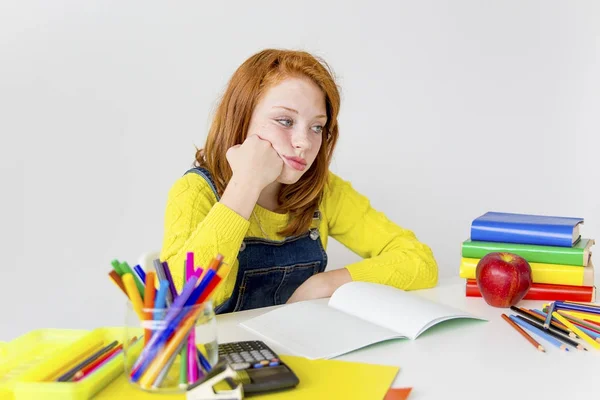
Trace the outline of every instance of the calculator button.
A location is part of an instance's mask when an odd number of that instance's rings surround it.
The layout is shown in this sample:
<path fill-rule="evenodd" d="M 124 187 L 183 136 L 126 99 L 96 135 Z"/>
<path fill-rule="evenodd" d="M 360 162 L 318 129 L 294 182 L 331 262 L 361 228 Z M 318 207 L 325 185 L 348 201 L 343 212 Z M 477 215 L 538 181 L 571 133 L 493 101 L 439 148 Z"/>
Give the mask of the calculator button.
<path fill-rule="evenodd" d="M 242 362 L 240 363 L 231 363 L 230 365 L 232 369 L 237 371 L 240 370 L 244 370 L 250 368 L 251 364 L 249 363 Z"/>
<path fill-rule="evenodd" d="M 250 354 L 258 361 L 263 360 L 267 357 L 265 357 L 257 351 L 251 351 L 251 353 Z"/>
<path fill-rule="evenodd" d="M 275 362 L 279 363 L 281 361 L 279 360 L 280 359 L 275 358 L 271 359 L 271 362 Z"/>
<path fill-rule="evenodd" d="M 260 354 L 262 354 L 265 358 L 270 359 L 270 358 L 274 358 L 274 356 L 270 351 L 266 350 L 262 349 L 264 350 L 260 350 Z"/>
<path fill-rule="evenodd" d="M 261 360 L 263 361 L 260 361 L 260 364 L 264 365 L 262 366 L 267 366 L 269 365 L 269 361 L 265 360 Z"/>
<path fill-rule="evenodd" d="M 264 366 L 260 363 L 257 363 L 253 365 L 253 368 L 258 369 L 258 368 L 262 368 Z"/>
<path fill-rule="evenodd" d="M 273 361 L 269 363 L 269 366 L 277 366 L 279 365 L 279 361 Z"/>

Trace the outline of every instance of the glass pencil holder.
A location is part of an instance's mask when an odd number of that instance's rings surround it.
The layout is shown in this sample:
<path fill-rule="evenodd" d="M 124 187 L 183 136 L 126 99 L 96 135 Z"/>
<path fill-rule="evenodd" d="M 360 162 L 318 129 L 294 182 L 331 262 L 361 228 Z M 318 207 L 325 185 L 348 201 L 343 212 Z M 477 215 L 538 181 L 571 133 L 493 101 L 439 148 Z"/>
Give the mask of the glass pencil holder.
<path fill-rule="evenodd" d="M 136 309 L 130 301 L 127 302 L 125 332 L 125 338 L 136 338 L 123 343 L 124 367 L 126 376 L 130 384 L 144 391 L 159 393 L 184 393 L 188 386 L 203 378 L 218 362 L 217 324 L 212 302 L 209 300 L 203 303 L 181 308 L 170 307 L 161 309 Z"/>

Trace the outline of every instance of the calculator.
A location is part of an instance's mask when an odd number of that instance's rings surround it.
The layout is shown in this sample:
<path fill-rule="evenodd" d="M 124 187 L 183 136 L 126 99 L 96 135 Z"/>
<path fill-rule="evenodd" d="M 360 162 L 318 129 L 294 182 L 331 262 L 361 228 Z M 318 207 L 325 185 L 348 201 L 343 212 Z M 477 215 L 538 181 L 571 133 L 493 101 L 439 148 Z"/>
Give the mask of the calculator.
<path fill-rule="evenodd" d="M 221 361 L 226 362 L 232 369 L 236 371 L 239 377 L 239 381 L 242 385 L 244 392 L 249 395 L 293 388 L 298 385 L 299 379 L 295 374 L 284 362 L 280 360 L 279 356 L 262 341 L 242 341 L 219 344 L 218 349 Z"/>

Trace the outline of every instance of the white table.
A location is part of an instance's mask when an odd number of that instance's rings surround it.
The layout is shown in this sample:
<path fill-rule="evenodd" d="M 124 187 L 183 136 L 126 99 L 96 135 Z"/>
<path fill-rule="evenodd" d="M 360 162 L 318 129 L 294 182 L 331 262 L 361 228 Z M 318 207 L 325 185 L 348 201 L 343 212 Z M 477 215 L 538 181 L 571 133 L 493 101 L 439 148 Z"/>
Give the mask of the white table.
<path fill-rule="evenodd" d="M 513 314 L 510 309 L 501 309 L 489 307 L 482 298 L 467 298 L 464 294 L 465 281 L 459 277 L 439 281 L 437 288 L 411 292 L 437 302 L 450 305 L 487 319 L 487 322 L 466 320 L 445 322 L 431 329 L 415 340 L 396 340 L 374 345 L 336 358 L 340 360 L 399 366 L 400 370 L 392 387 L 414 387 L 409 400 L 436 399 L 530 399 L 534 398 L 553 399 L 587 399 L 600 398 L 600 352 L 587 345 L 589 352 L 575 350 L 564 352 L 546 342 L 540 342 L 546 349 L 546 354 L 538 351 L 500 317 L 502 313 Z M 219 342 L 246 340 L 263 340 L 278 353 L 287 354 L 284 349 L 240 327 L 238 323 L 276 308 L 271 307 L 217 316 Z M 542 301 L 522 301 L 518 305 L 530 308 L 541 308 Z M 316 302 L 327 302 L 325 298 Z"/>

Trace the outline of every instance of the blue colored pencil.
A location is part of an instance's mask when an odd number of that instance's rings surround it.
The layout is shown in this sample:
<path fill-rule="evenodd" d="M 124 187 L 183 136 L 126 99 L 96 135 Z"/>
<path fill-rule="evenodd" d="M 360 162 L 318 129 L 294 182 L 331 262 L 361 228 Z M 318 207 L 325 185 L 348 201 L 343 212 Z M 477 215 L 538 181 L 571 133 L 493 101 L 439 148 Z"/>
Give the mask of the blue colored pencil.
<path fill-rule="evenodd" d="M 600 309 L 597 307 L 590 307 L 583 305 L 566 303 L 558 301 L 557 302 L 556 300 L 555 305 L 556 308 L 566 310 L 583 312 L 595 314 L 600 314 Z"/>
<path fill-rule="evenodd" d="M 566 345 L 565 345 L 557 339 L 551 336 L 547 333 L 540 329 L 534 326 L 530 325 L 511 315 L 509 318 L 514 322 L 521 326 L 522 328 L 530 331 L 544 339 L 562 350 L 569 351 Z"/>
<path fill-rule="evenodd" d="M 144 270 L 139 266 L 141 265 L 137 265 L 134 267 L 134 271 L 136 272 L 138 278 L 140 279 L 141 283 L 145 283 L 146 278 Z"/>

